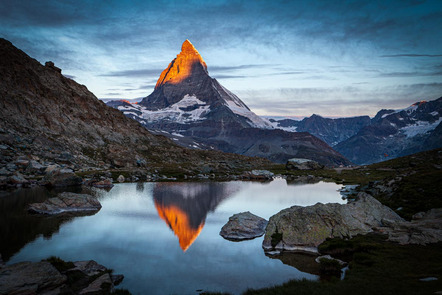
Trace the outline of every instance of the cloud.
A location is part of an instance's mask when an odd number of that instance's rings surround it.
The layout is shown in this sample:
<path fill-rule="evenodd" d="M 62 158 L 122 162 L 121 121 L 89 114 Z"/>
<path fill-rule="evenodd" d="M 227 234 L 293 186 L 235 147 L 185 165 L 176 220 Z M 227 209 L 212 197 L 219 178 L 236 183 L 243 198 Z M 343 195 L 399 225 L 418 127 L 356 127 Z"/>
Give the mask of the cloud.
<path fill-rule="evenodd" d="M 389 57 L 387 58 L 394 57 L 442 57 L 442 54 L 393 54 L 389 55 L 382 55 L 379 57 Z"/>
<path fill-rule="evenodd" d="M 286 115 L 290 116 L 318 114 L 325 116 L 374 115 L 383 108 L 394 109 L 404 108 L 417 101 L 424 100 L 433 100 L 442 96 L 442 83 L 416 83 L 418 84 L 401 85 L 381 87 L 373 89 L 366 89 L 362 87 L 355 86 L 349 87 L 326 87 L 270 89 L 239 91 L 236 92 L 243 101 L 254 111 L 261 115 Z M 269 97 L 273 98 L 269 104 Z"/>
<path fill-rule="evenodd" d="M 98 75 L 100 76 L 105 77 L 141 77 L 158 76 L 158 78 L 163 70 L 164 69 L 158 70 L 160 69 L 141 69 L 137 70 L 129 70 L 115 71 L 102 74 Z"/>
<path fill-rule="evenodd" d="M 419 72 L 415 71 L 416 72 L 395 72 L 383 73 L 379 74 L 379 77 L 425 77 L 438 76 L 442 76 L 442 71 L 423 72 Z"/>
<path fill-rule="evenodd" d="M 223 66 L 208 66 L 208 70 L 212 72 L 235 71 L 238 70 L 250 69 L 259 68 L 267 68 L 271 67 L 272 68 L 277 66 L 281 66 L 278 64 L 248 64 L 250 65 Z"/>

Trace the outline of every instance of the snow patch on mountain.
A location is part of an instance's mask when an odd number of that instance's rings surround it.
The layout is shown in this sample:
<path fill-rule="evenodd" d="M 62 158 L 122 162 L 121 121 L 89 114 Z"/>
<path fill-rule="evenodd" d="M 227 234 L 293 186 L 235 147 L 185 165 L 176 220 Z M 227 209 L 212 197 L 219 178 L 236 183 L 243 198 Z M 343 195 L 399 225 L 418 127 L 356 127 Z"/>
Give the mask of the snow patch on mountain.
<path fill-rule="evenodd" d="M 417 135 L 423 134 L 433 130 L 442 122 L 442 117 L 439 118 L 439 119 L 432 123 L 431 123 L 427 121 L 417 121 L 415 124 L 407 126 L 400 128 L 400 131 L 405 134 L 408 139 Z"/>
<path fill-rule="evenodd" d="M 273 124 L 272 125 L 274 129 L 279 129 L 289 132 L 297 132 L 296 129 L 297 131 L 297 126 L 293 126 L 285 127 L 279 125 L 281 124 L 277 121 L 274 121 L 269 123 Z"/>
<path fill-rule="evenodd" d="M 167 120 L 179 123 L 189 123 L 197 121 L 206 120 L 205 116 L 210 110 L 210 106 L 196 97 L 191 95 L 187 94 L 178 102 L 166 108 L 154 111 L 148 109 L 139 105 L 126 105 L 118 106 L 118 109 L 125 114 L 130 114 L 146 120 L 148 122 L 157 122 L 163 120 Z M 141 112 L 141 115 L 137 115 L 135 111 Z"/>
<path fill-rule="evenodd" d="M 233 101 L 225 100 L 226 104 L 232 112 L 238 115 L 246 118 L 252 123 L 251 126 L 252 127 L 267 129 L 273 129 L 273 128 L 272 124 L 268 121 L 256 115 L 256 114 L 249 110 L 243 107 L 238 105 L 237 103 Z"/>

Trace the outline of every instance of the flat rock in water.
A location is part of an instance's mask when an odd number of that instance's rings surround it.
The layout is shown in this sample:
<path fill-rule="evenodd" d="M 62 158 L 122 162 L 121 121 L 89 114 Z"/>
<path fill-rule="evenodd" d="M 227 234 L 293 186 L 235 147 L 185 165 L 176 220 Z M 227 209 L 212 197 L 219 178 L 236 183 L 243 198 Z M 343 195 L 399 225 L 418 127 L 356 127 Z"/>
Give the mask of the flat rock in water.
<path fill-rule="evenodd" d="M 308 207 L 295 206 L 281 211 L 270 218 L 263 244 L 264 250 L 297 250 L 313 252 L 317 252 L 317 246 L 323 242 L 328 238 L 350 238 L 356 235 L 372 232 L 374 228 L 382 226 L 384 220 L 394 223 L 403 222 L 404 220 L 388 207 L 383 205 L 373 197 L 365 193 L 359 193 L 357 201 L 343 205 L 335 203 L 324 204 L 320 203 Z"/>
<path fill-rule="evenodd" d="M 63 192 L 56 197 L 55 198 L 51 198 L 42 203 L 36 203 L 30 204 L 28 210 L 30 213 L 45 214 L 58 214 L 66 212 L 75 212 L 92 211 L 96 211 L 100 210 L 101 206 L 100 202 L 94 197 L 86 194 L 79 194 L 67 192 Z"/>
<path fill-rule="evenodd" d="M 52 292 L 53 294 L 57 294 L 57 288 L 58 288 L 67 281 L 66 276 L 59 273 L 57 269 L 48 262 L 44 261 L 35 263 L 29 262 L 23 262 L 7 266 L 0 269 L 0 294 L 42 294 Z"/>
<path fill-rule="evenodd" d="M 237 240 L 252 239 L 263 235 L 268 221 L 264 219 L 249 212 L 245 212 L 236 214 L 230 217 L 228 222 L 223 226 L 219 234 L 226 239 Z"/>

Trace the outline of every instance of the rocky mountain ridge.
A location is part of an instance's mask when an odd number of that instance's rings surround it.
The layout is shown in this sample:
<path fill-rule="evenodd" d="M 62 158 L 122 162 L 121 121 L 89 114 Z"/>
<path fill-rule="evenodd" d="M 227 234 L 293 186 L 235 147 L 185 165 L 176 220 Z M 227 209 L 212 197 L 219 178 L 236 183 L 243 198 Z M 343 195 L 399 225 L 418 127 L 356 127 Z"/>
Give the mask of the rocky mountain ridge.
<path fill-rule="evenodd" d="M 387 109 L 380 110 L 372 120 L 367 116 L 334 119 L 321 117 L 315 114 L 300 121 L 289 119 L 270 120 L 275 128 L 296 132 L 308 132 L 323 140 L 354 163 L 359 164 L 368 164 L 431 149 L 442 147 L 442 114 L 441 105 L 442 98 L 431 101 L 423 101 L 417 102 L 406 108 L 397 110 Z"/>
<path fill-rule="evenodd" d="M 396 110 L 382 110 L 371 120 L 371 124 L 362 128 L 353 136 L 335 146 L 336 150 L 347 156 L 353 162 L 359 164 L 367 164 L 386 160 L 419 152 L 442 147 L 442 97 L 432 101 L 424 101 L 418 102 L 404 109 Z"/>

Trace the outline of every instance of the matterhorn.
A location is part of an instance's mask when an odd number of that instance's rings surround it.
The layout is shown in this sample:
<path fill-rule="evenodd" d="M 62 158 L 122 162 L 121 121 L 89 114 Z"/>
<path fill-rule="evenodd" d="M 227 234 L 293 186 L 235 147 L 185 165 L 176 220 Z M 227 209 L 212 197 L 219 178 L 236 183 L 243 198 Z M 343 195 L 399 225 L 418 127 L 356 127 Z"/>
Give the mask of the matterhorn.
<path fill-rule="evenodd" d="M 298 157 L 309 158 L 330 166 L 350 163 L 345 158 L 322 141 L 308 133 L 302 132 L 297 133 L 274 129 L 272 124 L 267 120 L 260 117 L 250 110 L 241 99 L 221 85 L 218 81 L 210 76 L 204 59 L 189 40 L 185 40 L 181 47 L 181 51 L 161 74 L 156 84 L 154 91 L 137 104 L 132 104 L 125 101 L 107 103 L 121 111 L 126 115 L 138 121 L 152 132 L 165 135 L 173 139 L 177 144 L 192 148 L 203 149 L 217 149 L 222 151 L 267 158 L 276 162 L 285 162 L 288 158 Z"/>

